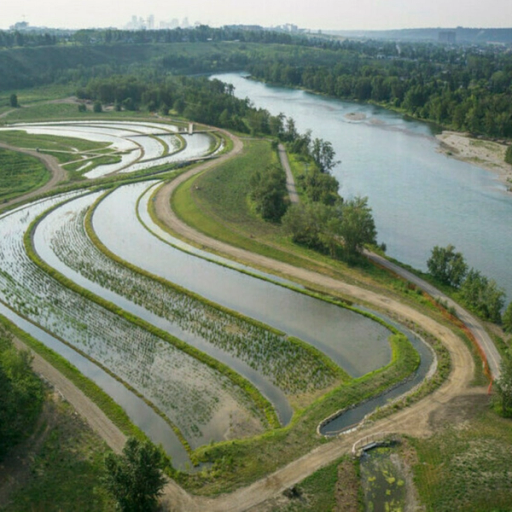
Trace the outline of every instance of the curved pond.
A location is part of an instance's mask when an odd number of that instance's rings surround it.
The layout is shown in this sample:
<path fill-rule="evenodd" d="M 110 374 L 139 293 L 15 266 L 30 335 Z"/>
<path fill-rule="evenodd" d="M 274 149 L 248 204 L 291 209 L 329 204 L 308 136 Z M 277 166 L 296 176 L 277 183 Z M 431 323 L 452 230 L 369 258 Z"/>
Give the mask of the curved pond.
<path fill-rule="evenodd" d="M 404 394 L 420 384 L 425 378 L 431 368 L 434 361 L 433 353 L 432 349 L 427 346 L 425 342 L 411 331 L 395 323 L 388 318 L 385 319 L 392 324 L 408 337 L 414 347 L 421 357 L 420 364 L 413 376 L 404 382 L 376 397 L 362 403 L 351 409 L 347 410 L 340 415 L 327 422 L 319 429 L 321 434 L 327 436 L 334 436 L 351 429 L 358 425 L 365 417 L 379 407 L 383 407 L 392 400 Z"/>
<path fill-rule="evenodd" d="M 263 280 L 257 279 L 236 271 L 193 256 L 164 243 L 143 227 L 136 215 L 137 198 L 150 186 L 145 182 L 118 188 L 98 205 L 93 217 L 93 226 L 102 243 L 112 252 L 128 262 L 171 281 L 208 299 L 310 343 L 329 356 L 352 376 L 359 376 L 385 365 L 390 359 L 391 353 L 388 341 L 389 331 L 381 325 L 353 312 Z"/>
<path fill-rule="evenodd" d="M 250 367 L 247 363 L 210 343 L 203 337 L 193 330 L 189 330 L 167 319 L 148 310 L 144 305 L 136 304 L 131 300 L 85 277 L 62 262 L 56 254 L 53 248 L 56 235 L 71 218 L 78 216 L 84 209 L 90 207 L 102 193 L 95 193 L 75 199 L 58 208 L 47 216 L 39 225 L 34 235 L 34 246 L 38 254 L 45 262 L 76 283 L 153 325 L 167 332 L 219 360 L 252 382 L 274 406 L 282 423 L 286 425 L 291 419 L 293 411 L 284 393 L 261 373 Z M 97 270 L 102 279 L 108 275 L 100 263 L 100 255 L 96 254 Z M 95 266 L 95 261 L 90 262 Z"/>
<path fill-rule="evenodd" d="M 23 235 L 30 224 L 40 213 L 74 195 L 70 195 L 45 200 L 0 216 L 0 232 L 3 242 L 0 246 L 0 299 L 9 307 L 56 338 L 65 342 L 120 379 L 158 408 L 179 430 L 193 448 L 210 442 L 259 433 L 264 430 L 260 417 L 245 392 L 222 374 L 180 350 L 158 336 L 70 290 L 48 275 L 30 260 L 25 252 Z"/>
<path fill-rule="evenodd" d="M 270 86 L 242 78 L 241 73 L 218 74 L 213 77 L 235 85 L 235 95 L 240 98 L 248 97 L 257 108 L 265 108 L 275 115 L 281 112 L 295 119 L 298 130 L 302 133 L 311 128 L 313 136 L 331 141 L 341 163 L 332 171 L 341 183 L 340 192 L 342 196 L 366 195 L 374 212 L 379 241 L 386 242 L 388 255 L 425 271 L 432 246 L 453 244 L 464 254 L 470 265 L 496 280 L 507 291 L 508 297 L 512 300 L 512 274 L 509 260 L 512 253 L 512 195 L 505 192 L 505 188 L 493 173 L 443 155 L 437 152 L 439 146 L 429 125 L 406 119 L 402 116 L 378 107 L 327 98 L 298 90 Z M 362 121 L 350 121 L 344 116 L 355 112 L 362 114 L 367 118 Z"/>

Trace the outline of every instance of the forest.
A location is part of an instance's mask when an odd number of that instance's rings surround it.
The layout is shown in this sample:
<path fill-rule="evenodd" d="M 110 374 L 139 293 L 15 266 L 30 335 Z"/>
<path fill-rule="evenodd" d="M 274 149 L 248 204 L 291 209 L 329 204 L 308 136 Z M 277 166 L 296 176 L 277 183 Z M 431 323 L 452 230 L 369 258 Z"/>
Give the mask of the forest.
<path fill-rule="evenodd" d="M 151 110 L 158 102 L 139 82 L 164 82 L 171 75 L 205 74 L 223 71 L 247 71 L 256 79 L 276 84 L 302 88 L 334 97 L 376 103 L 443 126 L 486 136 L 503 138 L 512 136 L 512 57 L 504 46 L 450 45 L 386 41 L 337 39 L 303 34 L 295 36 L 280 32 L 225 27 L 218 29 L 200 25 L 196 28 L 152 31 L 84 30 L 65 36 L 0 32 L 0 46 L 6 49 L 0 53 L 0 86 L 6 90 L 50 83 L 76 84 L 103 101 L 116 100 L 105 90 L 115 82 L 131 80 L 140 97 L 130 95 L 136 107 L 143 106 Z M 240 127 L 237 120 L 222 124 L 231 128 Z M 99 92 L 98 79 L 104 79 Z M 212 114 L 205 114 L 205 123 Z M 174 105 L 165 99 L 169 108 Z"/>

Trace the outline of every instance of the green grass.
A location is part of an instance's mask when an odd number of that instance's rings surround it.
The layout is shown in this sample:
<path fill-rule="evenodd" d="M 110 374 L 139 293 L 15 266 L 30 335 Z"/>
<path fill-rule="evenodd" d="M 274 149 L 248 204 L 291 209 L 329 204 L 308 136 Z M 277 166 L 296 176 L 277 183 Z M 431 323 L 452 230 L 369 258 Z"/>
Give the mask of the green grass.
<path fill-rule="evenodd" d="M 80 158 L 79 152 L 98 150 L 105 150 L 110 144 L 108 143 L 96 142 L 80 138 L 40 134 L 29 134 L 22 130 L 13 129 L 12 131 L 0 131 L 0 141 L 20 148 L 37 149 L 43 150 L 50 153 L 55 150 L 54 156 L 59 157 L 59 151 L 69 152 L 74 154 L 74 159 Z"/>
<path fill-rule="evenodd" d="M 10 150 L 0 149 L 0 202 L 6 202 L 11 199 L 15 198 L 39 188 L 49 181 L 51 174 L 37 158 Z"/>
<path fill-rule="evenodd" d="M 508 512 L 512 510 L 511 462 L 512 458 L 512 421 L 499 417 L 485 407 L 476 409 L 469 421 L 457 426 L 448 425 L 445 430 L 430 438 L 413 440 L 419 457 L 419 463 L 415 468 L 415 481 L 421 498 L 428 512 Z"/>
<path fill-rule="evenodd" d="M 336 504 L 336 485 L 338 481 L 338 468 L 341 463 L 349 462 L 346 456 L 325 467 L 317 471 L 292 488 L 296 496 L 290 499 L 289 503 L 272 509 L 281 512 L 310 512 L 329 511 L 333 510 Z"/>
<path fill-rule="evenodd" d="M 41 511 L 50 512 L 99 511 L 109 511 L 115 509 L 115 503 L 108 493 L 101 480 L 104 470 L 103 459 L 108 450 L 104 442 L 92 431 L 66 402 L 48 402 L 45 413 L 46 421 L 40 430 L 48 429 L 45 440 L 30 464 L 30 470 L 27 482 L 11 496 L 13 502 L 2 510 L 10 512 Z"/>

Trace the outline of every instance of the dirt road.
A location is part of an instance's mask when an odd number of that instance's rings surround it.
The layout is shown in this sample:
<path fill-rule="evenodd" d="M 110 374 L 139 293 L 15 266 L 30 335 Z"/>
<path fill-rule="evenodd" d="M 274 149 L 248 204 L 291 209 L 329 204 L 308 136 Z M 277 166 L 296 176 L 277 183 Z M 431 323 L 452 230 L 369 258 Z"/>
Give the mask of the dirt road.
<path fill-rule="evenodd" d="M 345 435 L 330 443 L 319 447 L 264 479 L 230 494 L 213 499 L 190 496 L 172 482 L 165 488 L 165 501 L 175 511 L 241 511 L 248 510 L 279 494 L 287 488 L 299 482 L 321 467 L 349 452 L 356 439 L 373 432 L 390 431 L 420 437 L 429 435 L 431 431 L 428 419 L 432 412 L 443 407 L 456 397 L 476 393 L 468 387 L 473 376 L 474 364 L 471 355 L 461 340 L 449 329 L 410 307 L 384 296 L 306 269 L 299 268 L 210 239 L 179 220 L 170 207 L 170 196 L 177 186 L 199 171 L 195 169 L 162 187 L 156 197 L 155 210 L 159 219 L 173 230 L 196 243 L 222 253 L 237 260 L 303 281 L 342 293 L 358 301 L 371 304 L 410 320 L 443 341 L 450 354 L 453 370 L 447 381 L 437 391 L 414 405 L 378 422 L 362 431 Z M 201 166 L 200 171 L 206 170 L 216 163 L 209 162 Z"/>
<path fill-rule="evenodd" d="M 293 175 L 290 166 L 287 154 L 285 149 L 283 145 L 279 144 L 278 148 L 279 156 L 281 164 L 284 169 L 286 173 L 286 185 L 290 200 L 291 204 L 295 204 L 299 203 L 299 197 L 296 188 Z"/>
<path fill-rule="evenodd" d="M 46 184 L 39 188 L 9 201 L 1 205 L 2 208 L 8 207 L 14 204 L 20 203 L 26 200 L 53 189 L 55 186 L 66 178 L 66 172 L 62 168 L 55 157 L 47 154 L 27 149 L 23 149 L 4 143 L 0 143 L 0 148 L 18 152 L 34 157 L 40 160 L 51 173 L 51 179 Z"/>
<path fill-rule="evenodd" d="M 368 251 L 364 251 L 367 257 L 397 274 L 403 277 L 423 290 L 433 297 L 446 302 L 448 306 L 454 308 L 458 317 L 470 330 L 485 354 L 493 377 L 499 379 L 500 373 L 501 357 L 490 337 L 480 322 L 472 315 L 449 297 L 441 292 L 429 283 L 420 278 L 408 271 L 378 255 Z"/>

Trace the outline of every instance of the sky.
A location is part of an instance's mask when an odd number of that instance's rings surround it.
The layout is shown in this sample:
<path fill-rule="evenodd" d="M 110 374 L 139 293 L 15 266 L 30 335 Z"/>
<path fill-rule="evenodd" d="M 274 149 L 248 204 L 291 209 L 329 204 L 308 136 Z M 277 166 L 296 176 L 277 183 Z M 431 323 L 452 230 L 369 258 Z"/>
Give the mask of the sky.
<path fill-rule="evenodd" d="M 400 28 L 446 27 L 512 27 L 512 0 L 250 0 L 119 0 L 115 2 L 107 0 L 2 0 L 0 29 L 6 29 L 18 21 L 28 21 L 30 25 L 66 28 L 116 27 L 121 28 L 128 23 L 132 15 L 146 19 L 150 14 L 154 15 L 157 27 L 159 21 L 169 21 L 174 18 L 181 20 L 187 16 L 190 23 L 198 22 L 214 26 L 229 24 L 257 24 L 265 26 L 273 26 L 291 23 L 303 28 L 327 30 L 378 30 Z"/>

